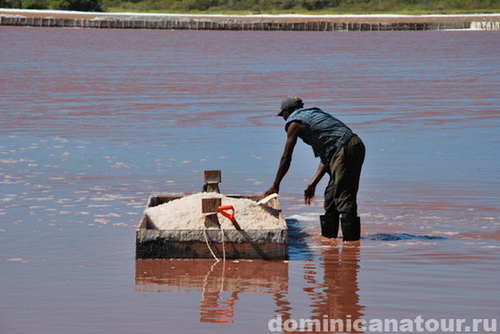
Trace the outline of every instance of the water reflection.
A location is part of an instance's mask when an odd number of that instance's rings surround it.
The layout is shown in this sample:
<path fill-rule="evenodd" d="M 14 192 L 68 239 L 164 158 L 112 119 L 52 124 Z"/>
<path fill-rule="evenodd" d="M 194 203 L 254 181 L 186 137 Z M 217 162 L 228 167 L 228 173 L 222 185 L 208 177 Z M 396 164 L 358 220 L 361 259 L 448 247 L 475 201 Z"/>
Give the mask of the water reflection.
<path fill-rule="evenodd" d="M 304 277 L 306 284 L 304 290 L 310 298 L 312 313 L 311 318 L 311 325 L 315 332 L 333 332 L 361 333 L 360 326 L 364 308 L 359 302 L 359 293 L 358 278 L 360 254 L 359 242 L 351 244 L 345 244 L 335 241 L 323 241 L 322 256 L 322 262 L 308 261 L 304 267 Z M 321 275 L 322 268 L 322 280 L 317 280 Z M 318 263 L 322 267 L 318 269 Z"/>
<path fill-rule="evenodd" d="M 215 262 L 211 260 L 178 260 L 174 259 L 162 260 L 149 260 L 137 259 L 136 264 L 136 273 L 135 282 L 137 286 L 136 291 L 168 291 L 166 292 L 194 289 L 201 290 L 200 315 L 200 322 L 223 323 L 234 323 L 234 307 L 241 293 L 257 293 L 272 294 L 278 308 L 279 312 L 283 312 L 286 302 L 282 301 L 288 290 L 288 263 L 284 261 L 223 261 Z"/>
<path fill-rule="evenodd" d="M 340 242 L 322 240 L 321 245 L 320 261 L 317 259 L 304 261 L 303 272 L 305 285 L 295 287 L 289 285 L 289 263 L 285 261 L 266 261 L 262 260 L 246 261 L 182 260 L 173 259 L 155 260 L 136 259 L 136 291 L 158 292 L 201 291 L 200 302 L 200 322 L 228 324 L 234 322 L 236 305 L 243 293 L 256 293 L 271 294 L 275 304 L 275 319 L 279 319 L 278 327 L 287 332 L 298 330 L 324 333 L 331 332 L 361 333 L 358 320 L 362 319 L 364 307 L 360 303 L 359 296 L 358 273 L 360 269 L 360 250 L 359 243 L 347 244 Z M 307 297 L 311 315 L 309 319 L 293 319 L 294 305 L 290 302 L 291 294 L 290 289 L 302 290 Z M 308 321 L 300 324 L 301 320 Z"/>
<path fill-rule="evenodd" d="M 292 218 L 287 218 L 286 221 L 288 232 L 289 237 L 288 242 L 289 242 L 288 246 L 289 258 L 292 260 L 313 260 L 313 250 L 309 246 L 307 242 L 311 235 L 305 231 L 298 219 Z"/>

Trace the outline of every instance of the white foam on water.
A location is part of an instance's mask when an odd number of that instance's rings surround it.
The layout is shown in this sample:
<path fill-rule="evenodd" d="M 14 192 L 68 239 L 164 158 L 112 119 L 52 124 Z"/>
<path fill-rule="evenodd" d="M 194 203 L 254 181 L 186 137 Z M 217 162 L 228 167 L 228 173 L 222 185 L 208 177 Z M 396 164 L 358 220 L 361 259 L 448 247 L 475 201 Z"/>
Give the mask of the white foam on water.
<path fill-rule="evenodd" d="M 114 223 L 111 225 L 115 226 L 126 227 L 134 227 L 136 226 L 124 223 Z"/>
<path fill-rule="evenodd" d="M 118 169 L 132 169 L 137 168 L 136 166 L 129 164 L 128 164 L 124 162 L 116 162 L 115 164 L 111 166 L 111 168 Z"/>
<path fill-rule="evenodd" d="M 28 263 L 30 263 L 30 261 L 25 260 L 22 258 L 9 258 L 11 259 L 7 259 L 6 261 L 13 262 Z"/>
<path fill-rule="evenodd" d="M 119 214 L 115 213 L 107 213 L 109 214 L 105 214 L 95 215 L 95 217 L 108 218 L 119 217 L 123 217 Z"/>
<path fill-rule="evenodd" d="M 75 215 L 90 215 L 91 213 L 87 211 L 83 211 L 79 212 L 76 212 Z"/>
<path fill-rule="evenodd" d="M 126 200 L 131 198 L 133 197 L 116 194 L 104 194 L 103 196 L 97 197 L 93 197 L 88 200 L 93 201 L 121 201 Z"/>
<path fill-rule="evenodd" d="M 55 199 L 52 197 L 28 197 L 30 198 L 25 198 L 26 201 L 39 201 L 37 202 L 44 201 L 52 201 Z"/>
<path fill-rule="evenodd" d="M 433 231 L 433 235 L 440 235 L 453 236 L 458 235 L 461 233 L 454 231 L 443 231 L 435 230 L 437 231 Z"/>
<path fill-rule="evenodd" d="M 319 221 L 319 216 L 315 214 L 306 214 L 302 215 L 296 214 L 288 217 L 285 219 L 295 219 L 299 221 L 308 222 L 312 222 Z"/>
<path fill-rule="evenodd" d="M 262 156 L 258 156 L 254 154 L 251 154 L 250 157 L 251 157 L 258 160 L 263 159 L 263 157 Z"/>

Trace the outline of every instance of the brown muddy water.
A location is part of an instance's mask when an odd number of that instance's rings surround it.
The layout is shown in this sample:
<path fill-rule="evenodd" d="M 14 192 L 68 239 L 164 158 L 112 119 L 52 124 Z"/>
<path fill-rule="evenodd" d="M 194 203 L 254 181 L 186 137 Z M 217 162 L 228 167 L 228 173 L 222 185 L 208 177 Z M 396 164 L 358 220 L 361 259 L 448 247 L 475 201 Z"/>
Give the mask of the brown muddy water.
<path fill-rule="evenodd" d="M 240 333 L 301 332 L 496 332 L 499 310 L 500 176 L 500 33 L 491 31 L 389 32 L 375 33 L 223 32 L 95 30 L 0 27 L 0 137 L 0 333 Z M 301 193 L 318 166 L 310 149 L 300 142 L 291 169 L 282 186 L 280 202 L 290 230 L 290 256 L 289 261 L 135 260 L 135 228 L 150 195 L 195 193 L 202 189 L 204 169 L 222 169 L 222 193 L 248 195 L 262 194 L 272 183 L 285 138 L 282 120 L 274 117 L 283 95 L 300 94 L 307 106 L 319 106 L 346 122 L 364 140 L 367 150 L 359 198 L 362 227 L 362 242 L 348 245 L 320 238 L 318 215 L 322 213 L 322 196 L 318 196 L 312 206 L 303 205 Z"/>

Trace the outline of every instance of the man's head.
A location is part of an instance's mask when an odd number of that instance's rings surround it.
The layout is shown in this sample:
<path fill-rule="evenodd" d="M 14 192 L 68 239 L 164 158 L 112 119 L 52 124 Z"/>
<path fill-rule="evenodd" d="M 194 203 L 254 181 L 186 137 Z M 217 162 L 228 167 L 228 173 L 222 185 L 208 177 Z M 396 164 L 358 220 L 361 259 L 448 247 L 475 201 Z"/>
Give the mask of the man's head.
<path fill-rule="evenodd" d="M 302 108 L 304 105 L 302 99 L 300 98 L 301 97 L 289 95 L 282 99 L 280 113 L 276 116 L 281 116 L 286 120 L 289 116 L 294 111 L 297 109 Z"/>

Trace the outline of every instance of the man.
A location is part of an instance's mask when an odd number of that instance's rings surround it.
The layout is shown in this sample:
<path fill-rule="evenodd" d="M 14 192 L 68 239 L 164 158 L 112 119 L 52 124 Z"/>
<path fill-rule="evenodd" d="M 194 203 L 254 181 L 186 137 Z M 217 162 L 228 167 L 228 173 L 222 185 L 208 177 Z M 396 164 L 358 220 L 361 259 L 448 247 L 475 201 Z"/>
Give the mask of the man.
<path fill-rule="evenodd" d="M 318 108 L 305 108 L 302 100 L 297 96 L 287 96 L 282 100 L 280 113 L 276 116 L 282 116 L 286 122 L 285 127 L 287 139 L 273 186 L 265 194 L 279 193 L 280 184 L 291 164 L 293 151 L 298 137 L 313 148 L 315 156 L 321 159 L 316 173 L 304 192 L 304 199 L 306 204 L 310 204 L 315 194 L 315 188 L 325 174 L 329 174 L 330 180 L 325 190 L 324 203 L 325 214 L 320 216 L 321 230 L 322 237 L 337 238 L 340 220 L 344 241 L 355 241 L 360 239 L 360 219 L 357 214 L 357 195 L 361 170 L 365 155 L 365 147 L 360 138 L 348 127 L 342 122 Z"/>

